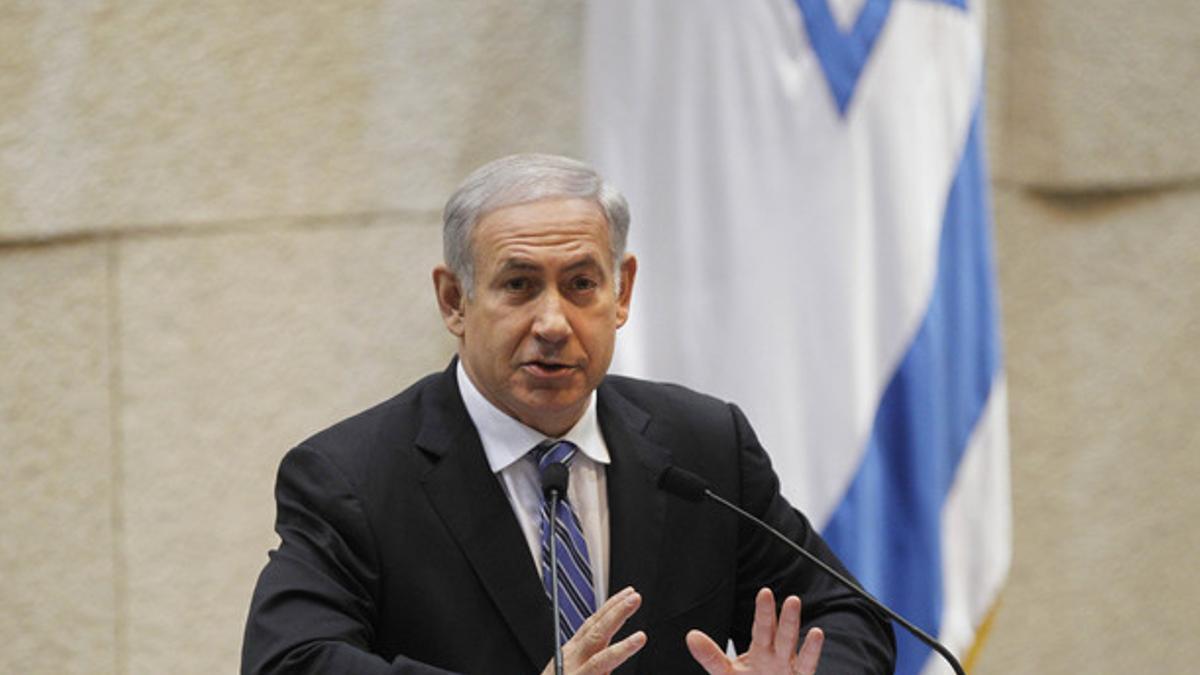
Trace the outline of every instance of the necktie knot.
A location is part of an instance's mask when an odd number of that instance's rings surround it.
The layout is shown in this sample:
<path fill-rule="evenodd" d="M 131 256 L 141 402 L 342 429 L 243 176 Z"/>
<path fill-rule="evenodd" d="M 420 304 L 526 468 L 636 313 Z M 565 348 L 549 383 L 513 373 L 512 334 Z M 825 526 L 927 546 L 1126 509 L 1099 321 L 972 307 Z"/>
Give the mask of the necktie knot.
<path fill-rule="evenodd" d="M 578 448 L 572 443 L 568 441 L 546 441 L 535 448 L 533 452 L 538 465 L 539 473 L 551 464 L 559 462 L 569 466 Z"/>

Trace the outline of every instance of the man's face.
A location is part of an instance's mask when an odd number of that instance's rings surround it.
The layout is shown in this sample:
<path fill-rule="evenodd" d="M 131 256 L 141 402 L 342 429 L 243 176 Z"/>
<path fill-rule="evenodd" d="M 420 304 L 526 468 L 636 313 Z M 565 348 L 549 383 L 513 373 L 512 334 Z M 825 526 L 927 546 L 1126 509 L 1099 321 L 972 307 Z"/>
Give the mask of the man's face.
<path fill-rule="evenodd" d="M 586 199 L 554 199 L 502 208 L 485 215 L 475 226 L 472 241 L 475 275 L 472 298 L 453 288 L 458 282 L 444 267 L 434 271 L 440 304 L 448 327 L 460 340 L 459 353 L 467 373 L 485 397 L 503 411 L 547 435 L 561 435 L 581 417 L 591 392 L 599 385 L 611 362 L 616 331 L 627 319 L 637 260 L 627 254 L 619 270 L 613 270 L 608 223 L 598 204 Z M 621 276 L 621 294 L 616 293 L 618 272 Z"/>

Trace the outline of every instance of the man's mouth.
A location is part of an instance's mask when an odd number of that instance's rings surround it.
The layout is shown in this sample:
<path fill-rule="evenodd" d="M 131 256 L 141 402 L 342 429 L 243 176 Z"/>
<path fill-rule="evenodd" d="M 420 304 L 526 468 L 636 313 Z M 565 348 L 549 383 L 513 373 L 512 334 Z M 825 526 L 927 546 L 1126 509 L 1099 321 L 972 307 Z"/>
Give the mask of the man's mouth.
<path fill-rule="evenodd" d="M 523 368 L 539 376 L 549 376 L 562 375 L 571 372 L 577 367 L 573 364 L 551 361 L 535 360 L 523 363 Z"/>

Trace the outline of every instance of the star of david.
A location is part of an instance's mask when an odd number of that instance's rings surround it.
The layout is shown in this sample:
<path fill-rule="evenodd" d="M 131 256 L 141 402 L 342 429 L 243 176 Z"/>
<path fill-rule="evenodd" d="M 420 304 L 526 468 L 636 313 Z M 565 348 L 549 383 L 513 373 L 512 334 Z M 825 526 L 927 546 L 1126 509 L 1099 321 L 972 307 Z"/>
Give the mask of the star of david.
<path fill-rule="evenodd" d="M 893 0 L 865 0 L 856 19 L 848 32 L 843 32 L 835 20 L 826 0 L 795 0 L 803 16 L 805 28 L 811 45 L 818 58 L 823 73 L 829 86 L 840 115 L 844 117 L 848 108 L 861 74 L 890 13 Z M 924 0 L 944 4 L 966 10 L 966 0 Z"/>

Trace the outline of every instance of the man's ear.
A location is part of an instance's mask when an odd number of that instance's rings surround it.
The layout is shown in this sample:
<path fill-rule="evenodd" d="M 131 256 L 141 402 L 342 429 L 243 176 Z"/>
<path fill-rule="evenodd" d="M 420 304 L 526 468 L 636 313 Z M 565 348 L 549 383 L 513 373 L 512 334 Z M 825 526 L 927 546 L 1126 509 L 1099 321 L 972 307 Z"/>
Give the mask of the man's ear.
<path fill-rule="evenodd" d="M 627 322 L 631 305 L 631 301 L 637 269 L 637 260 L 635 255 L 626 253 L 622 261 L 618 272 L 620 280 L 620 290 L 617 300 L 617 328 L 621 327 Z"/>
<path fill-rule="evenodd" d="M 465 291 L 460 281 L 452 271 L 444 265 L 439 265 L 433 269 L 432 275 L 438 306 L 443 318 L 444 323 L 449 331 L 458 338 L 462 338 L 465 332 L 465 308 L 466 296 Z"/>

